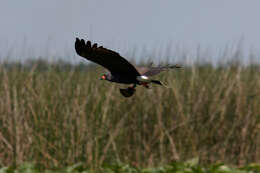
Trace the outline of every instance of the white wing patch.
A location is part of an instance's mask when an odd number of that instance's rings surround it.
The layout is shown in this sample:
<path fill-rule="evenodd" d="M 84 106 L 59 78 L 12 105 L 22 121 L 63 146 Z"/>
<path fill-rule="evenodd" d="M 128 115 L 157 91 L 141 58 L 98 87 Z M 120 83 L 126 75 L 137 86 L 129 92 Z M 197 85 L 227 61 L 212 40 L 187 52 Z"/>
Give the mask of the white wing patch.
<path fill-rule="evenodd" d="M 142 75 L 143 76 L 139 76 L 138 75 L 137 80 L 141 82 L 146 82 L 147 83 L 151 82 L 151 79 L 149 77 Z"/>

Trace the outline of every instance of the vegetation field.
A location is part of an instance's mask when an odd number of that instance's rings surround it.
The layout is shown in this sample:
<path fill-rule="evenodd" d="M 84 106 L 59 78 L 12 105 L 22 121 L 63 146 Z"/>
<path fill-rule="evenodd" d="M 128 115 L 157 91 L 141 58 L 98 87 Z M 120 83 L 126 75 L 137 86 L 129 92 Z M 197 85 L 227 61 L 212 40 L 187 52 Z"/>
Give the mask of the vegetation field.
<path fill-rule="evenodd" d="M 141 168 L 133 167 L 127 164 L 105 165 L 94 170 L 89 168 L 86 168 L 84 164 L 80 163 L 60 168 L 44 168 L 38 165 L 27 163 L 21 165 L 16 168 L 12 167 L 6 167 L 0 168 L 0 173 L 17 173 L 15 172 L 22 173 L 260 173 L 260 165 L 252 164 L 238 168 L 229 167 L 223 164 L 216 164 L 206 167 L 199 166 L 197 162 L 197 159 L 193 159 L 182 163 L 180 162 L 176 162 L 162 166 L 153 168 Z"/>
<path fill-rule="evenodd" d="M 260 68 L 256 65 L 243 66 L 235 63 L 227 65 L 213 66 L 208 64 L 202 65 L 185 66 L 181 69 L 164 72 L 155 78 L 163 81 L 170 87 L 169 89 L 154 85 L 150 90 L 139 86 L 135 95 L 130 98 L 125 98 L 119 93 L 119 89 L 125 86 L 98 80 L 104 71 L 100 67 L 83 65 L 72 65 L 64 63 L 49 64 L 42 61 L 37 61 L 29 65 L 16 63 L 3 63 L 0 67 L 0 165 L 0 172 L 14 171 L 14 167 L 18 165 L 16 170 L 37 171 L 43 167 L 48 168 L 48 172 L 55 172 L 54 168 L 60 168 L 56 172 L 86 172 L 98 169 L 102 172 L 170 172 L 193 172 L 219 172 L 236 172 L 259 171 L 260 152 Z M 196 164 L 191 164 L 184 162 L 193 158 L 197 158 Z"/>

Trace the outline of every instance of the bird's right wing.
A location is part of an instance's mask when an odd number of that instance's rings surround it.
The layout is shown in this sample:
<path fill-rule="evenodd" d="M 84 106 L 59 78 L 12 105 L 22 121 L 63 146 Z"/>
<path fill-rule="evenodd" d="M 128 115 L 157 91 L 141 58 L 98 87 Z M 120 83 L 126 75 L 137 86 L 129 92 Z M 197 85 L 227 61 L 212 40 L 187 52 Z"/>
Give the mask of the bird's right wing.
<path fill-rule="evenodd" d="M 154 67 L 141 67 L 137 68 L 140 74 L 141 72 L 141 75 L 148 76 L 153 76 L 158 74 L 163 71 L 174 68 L 181 68 L 181 66 L 175 65 L 171 65 L 173 66 L 167 65 L 169 66 Z"/>
<path fill-rule="evenodd" d="M 103 46 L 98 47 L 96 43 L 91 46 L 91 42 L 89 41 L 86 42 L 82 39 L 76 38 L 75 47 L 75 49 L 78 55 L 81 56 L 102 66 L 109 70 L 112 74 L 115 73 L 119 74 L 126 75 L 129 77 L 135 78 L 140 75 L 139 73 L 134 66 L 116 52 L 113 51 L 102 47 Z"/>

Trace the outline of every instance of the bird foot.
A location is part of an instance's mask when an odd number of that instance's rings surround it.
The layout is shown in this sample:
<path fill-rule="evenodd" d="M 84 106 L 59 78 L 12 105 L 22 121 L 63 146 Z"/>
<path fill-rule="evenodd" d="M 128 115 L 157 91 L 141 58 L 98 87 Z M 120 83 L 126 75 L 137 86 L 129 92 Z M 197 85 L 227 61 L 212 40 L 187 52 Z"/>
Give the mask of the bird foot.
<path fill-rule="evenodd" d="M 131 86 L 133 87 L 129 87 L 125 89 L 120 89 L 120 93 L 125 97 L 131 97 L 135 92 L 136 91 L 135 86 Z"/>

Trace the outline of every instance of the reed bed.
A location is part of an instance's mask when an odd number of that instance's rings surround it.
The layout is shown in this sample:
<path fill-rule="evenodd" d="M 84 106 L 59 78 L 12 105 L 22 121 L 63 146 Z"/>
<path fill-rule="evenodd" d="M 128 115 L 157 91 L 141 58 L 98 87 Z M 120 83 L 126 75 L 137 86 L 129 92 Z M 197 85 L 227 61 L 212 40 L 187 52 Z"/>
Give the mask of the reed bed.
<path fill-rule="evenodd" d="M 201 65 L 185 66 L 180 70 L 171 70 L 154 77 L 163 81 L 171 88 L 167 89 L 159 86 L 154 86 L 149 90 L 139 86 L 135 95 L 130 98 L 125 98 L 120 95 L 119 89 L 125 86 L 98 80 L 102 74 L 102 69 L 86 65 L 75 66 L 67 64 L 51 64 L 40 62 L 36 62 L 29 67 L 19 64 L 7 65 L 3 63 L 0 68 L 0 166 L 18 165 L 27 162 L 37 163 L 46 167 L 60 167 L 80 162 L 92 168 L 100 167 L 105 164 L 126 163 L 136 167 L 154 167 L 177 161 L 183 161 L 193 158 L 199 158 L 200 164 L 210 164 L 218 162 L 237 166 L 260 161 L 260 68 L 256 65 L 243 66 L 238 64 L 234 64 L 215 66 L 208 64 Z"/>

